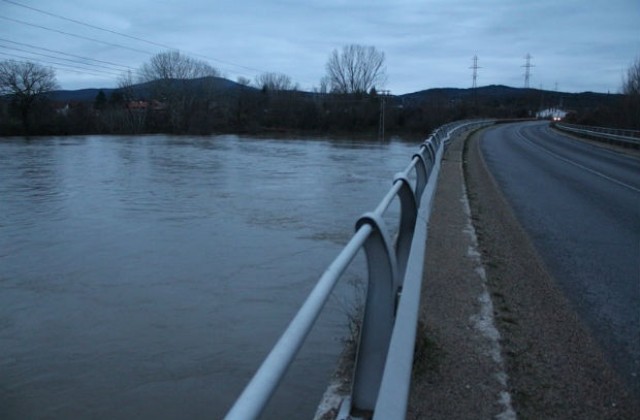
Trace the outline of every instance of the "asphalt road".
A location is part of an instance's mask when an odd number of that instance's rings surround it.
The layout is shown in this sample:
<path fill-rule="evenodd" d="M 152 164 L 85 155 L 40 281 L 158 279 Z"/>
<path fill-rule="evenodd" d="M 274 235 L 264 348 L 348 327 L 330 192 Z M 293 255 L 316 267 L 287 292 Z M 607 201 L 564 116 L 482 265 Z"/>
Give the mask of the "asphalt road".
<path fill-rule="evenodd" d="M 548 270 L 600 345 L 614 368 L 629 385 L 633 394 L 640 395 L 640 159 L 565 136 L 549 128 L 547 122 L 529 122 L 515 124 L 499 125 L 486 131 L 482 137 L 480 147 L 487 165 L 523 227 L 530 237 Z"/>

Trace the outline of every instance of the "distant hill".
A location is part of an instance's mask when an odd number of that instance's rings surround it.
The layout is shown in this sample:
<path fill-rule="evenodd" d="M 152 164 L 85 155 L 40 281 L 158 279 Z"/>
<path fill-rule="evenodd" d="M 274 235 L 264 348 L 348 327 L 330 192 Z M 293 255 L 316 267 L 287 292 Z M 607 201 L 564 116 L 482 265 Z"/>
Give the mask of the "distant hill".
<path fill-rule="evenodd" d="M 54 101 L 59 102 L 87 102 L 95 100 L 98 93 L 102 90 L 108 98 L 115 89 L 104 88 L 102 89 L 97 89 L 91 88 L 93 89 L 69 90 L 59 90 L 53 91 L 49 93 L 49 98 Z"/>
<path fill-rule="evenodd" d="M 524 94 L 524 89 L 514 88 L 502 85 L 489 85 L 491 86 L 479 87 L 475 90 L 468 88 L 433 88 L 416 92 L 399 96 L 408 100 L 424 101 L 427 100 L 438 100 L 444 98 L 456 100 L 459 99 L 467 99 L 471 97 L 475 94 L 485 97 L 495 97 L 516 96 Z"/>
<path fill-rule="evenodd" d="M 393 97 L 396 103 L 401 103 L 406 106 L 417 106 L 428 103 L 448 103 L 453 104 L 466 101 L 475 100 L 482 104 L 493 106 L 503 105 L 508 106 L 526 101 L 528 103 L 539 103 L 539 107 L 558 106 L 572 110 L 581 110 L 603 106 L 610 105 L 619 99 L 620 94 L 606 94 L 590 92 L 576 93 L 570 93 L 536 89 L 515 88 L 502 85 L 489 85 L 474 89 L 468 88 L 433 88 L 407 94 L 399 95 Z M 198 90 L 200 85 L 207 83 L 214 89 L 225 95 L 233 95 L 243 90 L 257 91 L 256 88 L 245 86 L 224 78 L 210 77 L 200 79 L 173 81 L 177 83 L 185 83 L 187 87 Z M 50 98 L 57 102 L 93 102 L 101 89 L 108 98 L 118 89 L 108 88 L 100 89 L 60 90 L 50 92 Z M 134 96 L 139 99 L 150 99 L 156 81 L 133 85 Z M 308 92 L 298 92 L 302 94 L 311 94 Z"/>
<path fill-rule="evenodd" d="M 57 90 L 49 93 L 49 98 L 54 101 L 59 102 L 90 102 L 94 101 L 99 92 L 102 90 L 108 99 L 117 88 L 90 88 L 92 89 L 70 90 Z M 208 87 L 223 92 L 239 91 L 242 89 L 253 89 L 224 78 L 214 77 L 208 77 L 197 79 L 176 81 L 174 79 L 173 83 L 184 83 L 190 88 L 197 90 L 201 85 L 208 84 Z M 131 87 L 137 99 L 149 99 L 153 90 L 155 82 L 148 82 L 146 83 L 136 84 Z"/>
<path fill-rule="evenodd" d="M 515 88 L 502 85 L 489 85 L 474 89 L 470 88 L 463 89 L 457 88 L 434 88 L 398 96 L 405 104 L 417 104 L 442 101 L 451 102 L 470 100 L 474 98 L 483 103 L 491 102 L 512 103 L 525 100 L 529 102 L 540 102 L 540 104 L 559 106 L 569 109 L 576 110 L 587 108 L 592 108 L 604 105 L 611 105 L 620 98 L 620 94 L 607 94 L 590 92 L 576 93 L 570 93 L 536 89 L 522 88 Z"/>

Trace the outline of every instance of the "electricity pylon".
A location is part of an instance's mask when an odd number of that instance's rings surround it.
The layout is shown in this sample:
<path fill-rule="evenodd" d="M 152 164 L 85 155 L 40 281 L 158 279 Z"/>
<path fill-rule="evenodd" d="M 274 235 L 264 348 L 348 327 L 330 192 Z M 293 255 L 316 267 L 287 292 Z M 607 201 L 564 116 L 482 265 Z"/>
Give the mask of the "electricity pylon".
<path fill-rule="evenodd" d="M 525 72 L 524 77 L 525 75 L 524 83 L 524 87 L 528 89 L 530 86 L 530 79 L 531 73 L 530 69 L 536 65 L 531 64 L 532 55 L 528 54 L 525 56 L 526 62 L 522 67 L 523 67 L 525 68 Z"/>

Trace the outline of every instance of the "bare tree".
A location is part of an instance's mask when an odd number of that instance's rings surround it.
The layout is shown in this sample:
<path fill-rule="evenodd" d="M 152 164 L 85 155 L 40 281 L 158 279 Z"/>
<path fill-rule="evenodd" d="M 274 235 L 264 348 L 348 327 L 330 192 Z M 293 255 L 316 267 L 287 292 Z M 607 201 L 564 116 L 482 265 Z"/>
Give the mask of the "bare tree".
<path fill-rule="evenodd" d="M 149 62 L 144 64 L 141 69 L 142 81 L 146 82 L 158 80 L 162 80 L 177 79 L 177 80 L 201 78 L 211 76 L 216 77 L 220 77 L 220 72 L 216 69 L 204 61 L 191 58 L 177 51 L 168 51 L 154 55 Z"/>
<path fill-rule="evenodd" d="M 329 80 L 327 76 L 325 76 L 321 78 L 320 83 L 318 90 L 319 93 L 324 94 L 328 93 L 329 89 L 330 88 L 328 88 L 330 84 Z"/>
<path fill-rule="evenodd" d="M 617 114 L 622 118 L 620 124 L 628 128 L 635 129 L 640 129 L 640 57 L 637 57 L 627 70 L 627 74 L 623 77 L 622 88 L 622 93 L 624 94 L 622 102 L 622 107 Z"/>
<path fill-rule="evenodd" d="M 142 109 L 132 109 L 131 105 L 133 101 L 140 99 L 136 96 L 134 77 L 131 71 L 129 70 L 119 77 L 117 82 L 118 86 L 117 93 L 121 101 L 117 107 L 113 107 L 103 114 L 102 120 L 106 125 L 108 132 L 116 132 L 120 131 L 137 133 L 142 131 L 144 127 L 146 119 L 146 112 Z"/>
<path fill-rule="evenodd" d="M 130 69 L 125 72 L 121 74 L 117 81 L 118 89 L 119 93 L 121 94 L 124 101 L 127 102 L 131 101 L 135 99 L 135 89 L 134 91 L 135 84 L 133 75 Z"/>
<path fill-rule="evenodd" d="M 269 91 L 287 91 L 294 90 L 298 89 L 298 85 L 293 83 L 290 77 L 286 75 L 281 73 L 268 72 L 258 75 L 255 79 L 255 83 L 258 88 L 263 89 Z"/>
<path fill-rule="evenodd" d="M 378 86 L 382 86 L 386 80 L 386 70 L 384 66 L 385 56 L 383 52 L 379 51 L 374 46 L 367 46 L 353 44 L 342 47 L 341 51 L 335 49 L 331 54 L 326 65 L 327 76 L 331 92 L 339 93 L 354 93 L 363 94 L 370 90 L 374 85 Z"/>
<path fill-rule="evenodd" d="M 262 94 L 260 98 L 264 111 L 261 117 L 261 123 L 267 126 L 273 127 L 277 127 L 287 123 L 292 123 L 297 107 L 296 98 L 298 95 L 299 86 L 292 81 L 290 77 L 281 73 L 267 72 L 256 76 L 254 82 L 256 87 L 262 90 Z"/>
<path fill-rule="evenodd" d="M 12 60 L 0 61 L 0 93 L 10 95 L 20 114 L 23 126 L 26 132 L 28 132 L 31 124 L 32 115 L 36 105 L 42 100 L 46 98 L 46 94 L 54 89 L 58 86 L 56 81 L 55 72 L 50 68 L 31 62 L 20 62 Z"/>
<path fill-rule="evenodd" d="M 174 131 L 182 131 L 189 130 L 190 121 L 195 113 L 196 106 L 206 115 L 207 110 L 201 108 L 208 108 L 213 101 L 215 86 L 214 77 L 220 77 L 222 73 L 204 61 L 191 58 L 177 51 L 167 51 L 155 55 L 146 63 L 142 67 L 140 71 L 142 82 L 153 82 L 152 89 L 158 99 L 167 103 L 171 126 Z"/>
<path fill-rule="evenodd" d="M 622 91 L 623 94 L 633 96 L 640 96 L 640 57 L 638 57 L 627 70 L 626 76 L 623 76 Z"/>
<path fill-rule="evenodd" d="M 239 85 L 247 87 L 250 86 L 251 82 L 251 80 L 245 77 L 241 76 L 239 76 L 236 81 Z"/>

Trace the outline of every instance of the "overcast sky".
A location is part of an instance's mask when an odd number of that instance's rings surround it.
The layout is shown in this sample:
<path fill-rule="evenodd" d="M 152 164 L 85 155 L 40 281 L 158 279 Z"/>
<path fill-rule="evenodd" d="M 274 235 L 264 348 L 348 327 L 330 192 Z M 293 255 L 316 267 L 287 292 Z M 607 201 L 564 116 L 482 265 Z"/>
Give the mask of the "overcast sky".
<path fill-rule="evenodd" d="M 59 84 L 65 89 L 116 86 L 117 75 L 127 67 L 136 70 L 153 55 L 170 47 L 207 61 L 235 81 L 239 75 L 251 79 L 263 72 L 286 73 L 306 91 L 319 84 L 329 55 L 333 49 L 352 43 L 374 46 L 385 53 L 388 79 L 385 87 L 396 95 L 436 87 L 470 87 L 472 83 L 472 56 L 478 55 L 478 85 L 501 84 L 517 87 L 524 86 L 525 55 L 532 54 L 530 87 L 576 92 L 618 92 L 624 72 L 636 57 L 640 57 L 640 0 L 397 0 L 393 1 L 299 0 L 0 0 L 0 59 L 30 59 L 55 68 Z M 83 57 L 102 61 L 87 61 Z"/>

